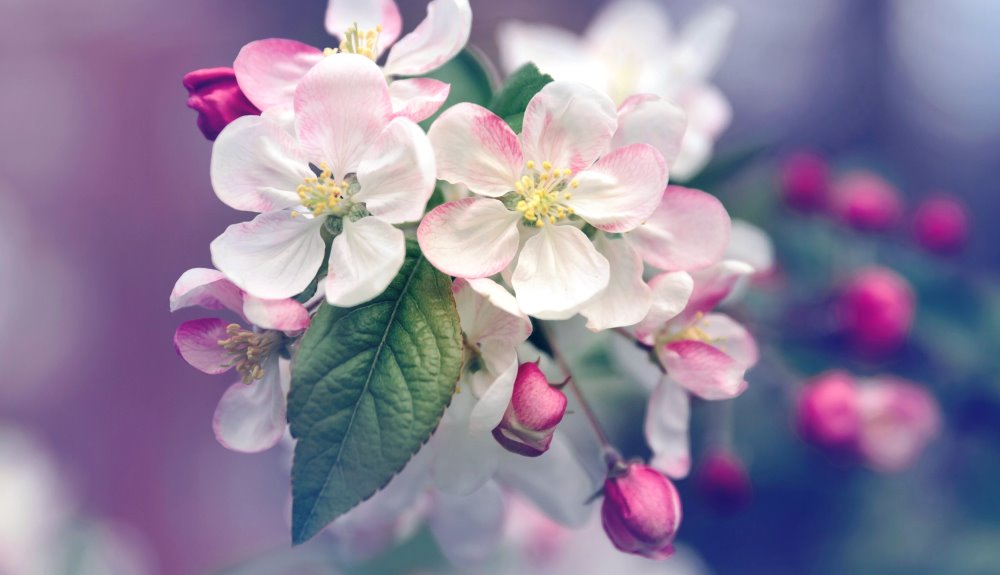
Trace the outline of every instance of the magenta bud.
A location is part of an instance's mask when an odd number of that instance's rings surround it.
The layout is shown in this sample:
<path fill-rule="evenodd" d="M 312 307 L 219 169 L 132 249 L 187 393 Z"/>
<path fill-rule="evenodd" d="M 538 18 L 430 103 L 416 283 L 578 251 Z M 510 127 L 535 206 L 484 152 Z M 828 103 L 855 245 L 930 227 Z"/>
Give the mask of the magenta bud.
<path fill-rule="evenodd" d="M 182 82 L 189 92 L 187 106 L 198 112 L 197 125 L 207 139 L 214 140 L 225 127 L 238 118 L 247 115 L 258 115 L 262 112 L 249 101 L 238 85 L 234 69 L 225 67 L 196 70 L 185 75 Z"/>
<path fill-rule="evenodd" d="M 861 428 L 858 393 L 854 378 L 848 373 L 841 371 L 830 371 L 817 376 L 807 383 L 800 393 L 797 404 L 796 416 L 798 429 L 803 439 L 816 446 L 843 455 L 853 455 Z"/>
<path fill-rule="evenodd" d="M 675 487 L 664 475 L 652 468 L 638 463 L 632 463 L 621 469 L 613 469 L 604 483 L 604 499 L 601 510 L 602 524 L 611 541 L 619 550 L 653 559 L 664 559 L 673 554 L 674 550 L 672 543 L 681 521 L 682 515 L 681 503 Z"/>
<path fill-rule="evenodd" d="M 916 210 L 913 220 L 913 232 L 916 242 L 923 248 L 931 252 L 943 254 L 950 254 L 959 251 L 965 243 L 968 232 L 968 216 L 964 204 L 952 197 L 946 196 L 938 196 L 923 201 Z"/>
<path fill-rule="evenodd" d="M 829 169 L 826 161 L 819 155 L 806 152 L 801 152 L 788 157 L 782 166 L 781 177 L 781 191 L 783 199 L 789 206 L 805 212 L 816 211 L 824 208 L 827 202 Z"/>
<path fill-rule="evenodd" d="M 832 209 L 835 215 L 849 226 L 862 231 L 884 231 L 893 228 L 898 222 L 902 213 L 902 202 L 898 190 L 890 183 L 876 174 L 865 171 L 854 171 L 843 175 L 834 183 L 832 197 Z"/>
<path fill-rule="evenodd" d="M 751 494 L 751 484 L 749 475 L 742 461 L 734 454 L 724 451 L 719 451 L 706 456 L 700 466 L 696 475 L 696 485 L 699 492 L 712 508 L 721 513 L 734 513 L 744 508 L 750 502 Z"/>
<path fill-rule="evenodd" d="M 913 322 L 915 311 L 915 296 L 909 283 L 902 277 L 889 269 L 880 267 L 870 267 L 859 271 L 849 280 L 839 295 L 836 312 L 840 329 L 857 351 L 870 356 L 882 355 L 897 349 L 905 342 Z"/>
<path fill-rule="evenodd" d="M 494 438 L 506 449 L 514 453 L 531 457 L 539 456 L 548 450 L 555 429 L 564 416 L 568 400 L 562 391 L 550 384 L 536 363 L 529 362 L 520 364 L 516 377 L 510 402 L 499 425 L 493 431 Z"/>

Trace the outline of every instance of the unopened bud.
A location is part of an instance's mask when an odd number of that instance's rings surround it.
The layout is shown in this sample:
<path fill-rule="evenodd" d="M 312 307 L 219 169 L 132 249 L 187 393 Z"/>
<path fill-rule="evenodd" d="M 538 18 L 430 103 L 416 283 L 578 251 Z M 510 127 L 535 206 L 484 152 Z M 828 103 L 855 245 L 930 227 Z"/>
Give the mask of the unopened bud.
<path fill-rule="evenodd" d="M 785 203 L 794 208 L 803 211 L 814 211 L 824 208 L 827 202 L 828 190 L 828 166 L 825 160 L 817 154 L 802 152 L 789 157 L 782 166 L 781 179 L 781 192 Z"/>
<path fill-rule="evenodd" d="M 913 225 L 914 238 L 921 247 L 935 253 L 948 254 L 958 252 L 966 241 L 968 230 L 968 217 L 964 205 L 956 199 L 944 195 L 926 200 L 920 204 L 914 216 Z"/>
<path fill-rule="evenodd" d="M 189 93 L 186 105 L 198 112 L 197 125 L 207 139 L 214 140 L 225 127 L 238 118 L 247 115 L 258 115 L 262 113 L 247 98 L 238 85 L 233 68 L 220 67 L 193 71 L 184 76 L 183 83 Z"/>
<path fill-rule="evenodd" d="M 797 426 L 803 439 L 816 446 L 842 455 L 853 454 L 860 431 L 860 418 L 857 387 L 852 375 L 842 371 L 830 371 L 817 376 L 805 385 L 799 396 L 797 406 Z"/>
<path fill-rule="evenodd" d="M 601 511 L 602 523 L 605 531 L 612 542 L 619 550 L 653 559 L 665 559 L 674 553 L 673 541 L 680 524 L 682 515 L 680 499 L 674 486 L 664 475 L 652 468 L 638 463 L 631 463 L 621 469 L 614 469 L 604 483 L 604 499 Z"/>
<path fill-rule="evenodd" d="M 905 342 L 913 322 L 915 311 L 915 297 L 908 282 L 892 270 L 880 267 L 870 267 L 860 271 L 853 276 L 841 292 L 837 305 L 837 312 L 840 329 L 857 351 L 870 356 L 880 355 L 896 350 Z"/>
<path fill-rule="evenodd" d="M 898 190 L 890 183 L 876 174 L 865 171 L 854 171 L 843 176 L 833 185 L 832 208 L 836 216 L 849 226 L 862 231 L 884 231 L 893 228 L 899 221 L 902 211 L 902 203 Z"/>
<path fill-rule="evenodd" d="M 561 390 L 551 385 L 537 365 L 531 362 L 520 364 L 515 381 L 511 400 L 500 423 L 493 431 L 494 438 L 506 449 L 514 453 L 531 457 L 539 456 L 548 450 L 555 429 L 565 414 L 567 399 Z"/>
<path fill-rule="evenodd" d="M 696 479 L 697 488 L 702 496 L 712 508 L 721 513 L 734 513 L 744 508 L 750 502 L 751 492 L 750 478 L 742 461 L 734 454 L 720 450 L 705 457 L 697 472 Z"/>

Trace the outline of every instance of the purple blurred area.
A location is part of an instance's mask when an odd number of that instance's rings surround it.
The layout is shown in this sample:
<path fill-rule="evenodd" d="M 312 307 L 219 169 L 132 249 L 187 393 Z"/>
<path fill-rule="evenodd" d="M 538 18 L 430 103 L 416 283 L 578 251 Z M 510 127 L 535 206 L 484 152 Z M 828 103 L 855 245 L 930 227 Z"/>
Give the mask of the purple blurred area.
<path fill-rule="evenodd" d="M 186 268 L 210 266 L 208 244 L 226 225 L 246 219 L 215 199 L 209 181 L 210 144 L 195 129 L 195 113 L 185 107 L 181 76 L 196 68 L 230 65 L 242 44 L 266 36 L 290 37 L 321 46 L 332 44 L 321 26 L 326 2 L 266 0 L 91 0 L 0 0 L 0 266 L 0 366 L 0 422 L 19 425 L 50 446 L 87 513 L 131 526 L 146 543 L 158 574 L 204 573 L 262 551 L 287 545 L 287 468 L 280 452 L 249 456 L 228 452 L 215 442 L 210 425 L 215 404 L 230 380 L 197 373 L 175 355 L 170 338 L 179 322 L 197 315 L 169 314 L 166 300 L 174 281 Z M 994 174 L 1000 137 L 1000 4 L 969 0 L 731 0 L 741 17 L 731 53 L 718 77 L 734 104 L 735 121 L 720 151 L 762 138 L 789 148 L 806 144 L 826 152 L 872 154 L 899 174 L 908 199 L 946 189 L 967 201 L 976 220 L 966 264 L 996 269 L 1000 256 L 989 227 L 1000 215 Z M 581 30 L 601 2 L 594 0 L 474 0 L 473 42 L 495 55 L 494 26 L 504 19 L 540 20 Z M 408 28 L 422 19 L 425 1 L 400 1 Z M 700 1 L 664 2 L 681 23 Z"/>

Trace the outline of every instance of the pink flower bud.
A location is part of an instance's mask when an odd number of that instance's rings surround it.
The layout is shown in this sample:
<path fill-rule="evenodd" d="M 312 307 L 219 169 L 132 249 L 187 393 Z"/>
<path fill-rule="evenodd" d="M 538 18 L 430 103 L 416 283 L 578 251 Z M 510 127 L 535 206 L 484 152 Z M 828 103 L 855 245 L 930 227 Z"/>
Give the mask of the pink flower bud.
<path fill-rule="evenodd" d="M 605 531 L 612 542 L 619 550 L 653 559 L 664 559 L 673 554 L 674 550 L 672 543 L 681 521 L 682 512 L 679 496 L 674 486 L 664 475 L 652 468 L 638 463 L 632 463 L 621 469 L 613 469 L 604 485 L 604 499 L 601 511 L 602 521 Z"/>
<path fill-rule="evenodd" d="M 909 283 L 903 278 L 889 269 L 878 267 L 871 267 L 859 271 L 848 282 L 842 291 L 837 302 L 837 313 L 839 325 L 843 333 L 858 351 L 867 355 L 881 355 L 895 350 L 905 342 L 911 327 L 915 312 L 915 297 Z"/>
<path fill-rule="evenodd" d="M 233 68 L 220 67 L 193 71 L 184 76 L 183 83 L 189 92 L 187 106 L 198 112 L 197 125 L 207 139 L 214 140 L 225 127 L 237 118 L 248 115 L 258 115 L 262 113 L 247 98 L 237 83 Z"/>
<path fill-rule="evenodd" d="M 798 429 L 804 439 L 815 446 L 833 451 L 839 454 L 853 454 L 861 425 L 856 384 L 852 376 L 844 371 L 831 371 L 818 376 L 805 385 L 799 396 L 796 411 Z"/>
<path fill-rule="evenodd" d="M 864 231 L 884 231 L 892 228 L 898 223 L 902 212 L 902 203 L 899 193 L 895 187 L 883 178 L 873 173 L 865 171 L 855 171 L 844 175 L 836 181 L 833 187 L 832 210 L 836 216 L 851 227 Z"/>
<path fill-rule="evenodd" d="M 940 196 L 928 199 L 921 203 L 914 214 L 913 225 L 914 238 L 921 247 L 932 252 L 946 254 L 958 252 L 965 243 L 968 231 L 968 217 L 964 205 L 956 199 L 948 196 Z"/>
<path fill-rule="evenodd" d="M 510 402 L 499 425 L 493 431 L 493 435 L 504 448 L 514 453 L 531 457 L 539 456 L 547 451 L 556 427 L 562 419 L 566 409 L 567 399 L 561 390 L 551 385 L 537 365 L 529 362 L 520 365 L 516 377 Z"/>
<path fill-rule="evenodd" d="M 866 381 L 859 386 L 858 399 L 861 416 L 861 429 L 858 445 L 858 451 L 868 465 L 878 471 L 887 472 L 899 471 L 912 465 L 922 452 L 928 442 L 939 434 L 941 426 L 941 418 L 939 408 L 934 397 L 918 384 L 895 377 L 882 377 Z"/>
<path fill-rule="evenodd" d="M 723 451 L 718 451 L 707 456 L 699 467 L 696 477 L 696 484 L 700 493 L 712 508 L 721 513 L 733 513 L 742 509 L 750 502 L 751 492 L 750 478 L 742 461 L 734 454 Z"/>
<path fill-rule="evenodd" d="M 783 199 L 789 206 L 802 211 L 814 211 L 824 208 L 827 202 L 828 188 L 828 166 L 825 160 L 817 154 L 802 152 L 789 157 L 782 166 L 781 179 L 781 190 Z"/>

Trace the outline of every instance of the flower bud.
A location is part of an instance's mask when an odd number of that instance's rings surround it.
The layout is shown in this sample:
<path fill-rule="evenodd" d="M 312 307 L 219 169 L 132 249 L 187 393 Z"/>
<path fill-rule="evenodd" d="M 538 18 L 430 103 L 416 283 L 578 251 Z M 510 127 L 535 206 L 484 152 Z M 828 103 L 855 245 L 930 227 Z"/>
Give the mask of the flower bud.
<path fill-rule="evenodd" d="M 614 469 L 604 483 L 604 499 L 601 511 L 602 522 L 604 529 L 611 541 L 619 550 L 653 559 L 664 559 L 673 554 L 674 550 L 672 543 L 681 521 L 682 512 L 679 496 L 673 484 L 663 475 L 651 467 L 637 463 L 631 463 L 621 469 Z"/>
<path fill-rule="evenodd" d="M 926 200 L 920 204 L 914 216 L 913 225 L 913 232 L 916 242 L 923 248 L 931 252 L 945 254 L 956 253 L 964 245 L 968 231 L 968 219 L 966 210 L 963 204 L 955 198 L 944 196 L 940 196 Z"/>
<path fill-rule="evenodd" d="M 861 416 L 861 423 L 858 450 L 867 465 L 881 472 L 893 472 L 902 470 L 913 464 L 931 439 L 938 435 L 941 425 L 940 410 L 934 397 L 918 384 L 893 377 L 881 377 L 864 382 L 859 386 L 858 399 Z"/>
<path fill-rule="evenodd" d="M 706 457 L 699 468 L 696 477 L 696 485 L 701 495 L 713 509 L 721 513 L 733 513 L 742 509 L 750 502 L 751 492 L 751 485 L 749 476 L 743 462 L 734 454 L 723 451 L 718 451 Z"/>
<path fill-rule="evenodd" d="M 798 398 L 796 414 L 798 430 L 804 439 L 815 446 L 843 454 L 853 453 L 860 430 L 860 419 L 857 390 L 855 381 L 851 375 L 842 371 L 832 371 L 817 376 L 803 388 Z"/>
<path fill-rule="evenodd" d="M 859 271 L 848 282 L 842 291 L 837 302 L 837 316 L 840 329 L 857 351 L 870 356 L 881 355 L 895 350 L 905 342 L 913 322 L 915 311 L 915 298 L 909 283 L 895 272 L 881 267 L 871 267 Z"/>
<path fill-rule="evenodd" d="M 258 115 L 262 113 L 247 98 L 238 85 L 233 68 L 220 67 L 193 71 L 184 76 L 183 83 L 189 93 L 186 105 L 198 112 L 197 125 L 207 139 L 214 140 L 225 127 L 237 118 L 248 115 Z"/>
<path fill-rule="evenodd" d="M 806 212 L 818 210 L 826 206 L 828 191 L 828 167 L 826 161 L 818 155 L 806 152 L 802 152 L 789 157 L 782 166 L 781 179 L 781 192 L 785 203 L 794 208 Z"/>
<path fill-rule="evenodd" d="M 896 188 L 886 180 L 873 173 L 865 171 L 855 171 L 844 175 L 833 185 L 832 206 L 834 214 L 846 224 L 856 229 L 864 231 L 884 231 L 892 228 L 898 223 L 902 210 L 902 202 Z"/>
<path fill-rule="evenodd" d="M 528 362 L 520 365 L 516 377 L 510 402 L 499 425 L 493 431 L 494 438 L 506 449 L 514 453 L 531 457 L 539 456 L 548 450 L 555 428 L 562 419 L 566 410 L 567 400 L 561 389 L 551 386 L 537 364 Z"/>

